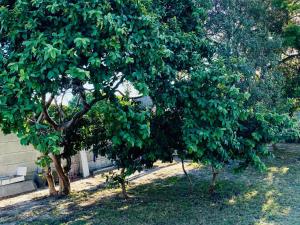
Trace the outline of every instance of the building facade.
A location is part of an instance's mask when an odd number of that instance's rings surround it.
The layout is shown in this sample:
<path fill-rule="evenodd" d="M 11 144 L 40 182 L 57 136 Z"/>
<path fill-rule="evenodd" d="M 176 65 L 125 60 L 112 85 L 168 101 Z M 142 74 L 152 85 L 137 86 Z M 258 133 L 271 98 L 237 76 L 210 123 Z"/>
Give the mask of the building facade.
<path fill-rule="evenodd" d="M 18 138 L 14 135 L 5 135 L 2 133 L 0 133 L 0 176 L 10 176 L 15 175 L 18 167 L 27 167 L 27 174 L 32 175 L 37 168 L 35 161 L 37 158 L 39 153 L 31 146 L 22 146 L 20 143 Z"/>
<path fill-rule="evenodd" d="M 0 133 L 0 176 L 12 176 L 16 174 L 18 167 L 27 167 L 27 179 L 31 178 L 36 171 L 41 171 L 35 163 L 35 162 L 39 154 L 32 146 L 22 146 L 19 141 L 16 135 L 5 135 L 2 133 Z M 82 162 L 87 162 L 88 170 L 92 172 L 92 171 L 100 169 L 112 165 L 110 160 L 109 160 L 104 157 L 94 157 L 93 152 L 86 152 L 86 154 L 79 154 L 75 155 L 72 159 L 72 165 L 70 173 L 70 179 L 75 178 L 83 176 L 82 175 L 84 165 L 82 165 Z M 83 161 L 82 157 L 87 157 Z"/>

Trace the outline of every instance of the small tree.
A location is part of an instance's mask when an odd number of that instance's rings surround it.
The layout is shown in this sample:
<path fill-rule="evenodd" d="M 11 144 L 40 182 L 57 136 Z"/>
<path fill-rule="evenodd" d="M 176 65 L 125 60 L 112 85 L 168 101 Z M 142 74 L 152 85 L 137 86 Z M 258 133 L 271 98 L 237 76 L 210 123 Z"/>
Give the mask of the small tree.
<path fill-rule="evenodd" d="M 171 160 L 175 150 L 182 159 L 190 159 L 195 162 L 210 165 L 213 173 L 210 192 L 214 192 L 216 183 L 217 176 L 220 170 L 227 165 L 237 162 L 236 170 L 241 170 L 251 165 L 261 171 L 265 170 L 265 165 L 262 159 L 266 156 L 272 156 L 266 145 L 287 137 L 281 136 L 288 131 L 292 131 L 294 136 L 298 136 L 296 124 L 287 115 L 268 112 L 258 112 L 249 107 L 247 102 L 249 97 L 249 93 L 242 93 L 235 85 L 239 82 L 239 77 L 226 70 L 222 62 L 216 62 L 215 64 L 202 70 L 198 70 L 190 74 L 188 79 L 181 81 L 176 84 L 178 88 L 176 104 L 172 110 L 167 110 L 161 114 L 159 122 L 154 124 L 156 133 L 152 135 L 159 151 L 156 154 L 158 158 Z"/>
<path fill-rule="evenodd" d="M 151 148 L 146 148 L 149 141 L 150 131 L 150 112 L 131 100 L 125 97 L 126 98 L 116 98 L 112 100 L 99 102 L 87 115 L 86 119 L 87 125 L 82 128 L 80 136 L 82 137 L 81 144 L 85 149 L 90 150 L 97 154 L 104 156 L 113 161 L 117 167 L 121 170 L 120 174 L 113 175 L 112 179 L 121 185 L 123 197 L 128 199 L 128 195 L 126 191 L 126 177 L 137 171 L 140 171 L 146 167 L 152 166 L 156 158 L 151 158 Z"/>
<path fill-rule="evenodd" d="M 74 2 L 66 0 L 60 1 L 39 0 L 35 1 L 4 1 L 0 2 L 0 84 L 1 88 L 0 99 L 0 127 L 6 133 L 16 133 L 21 140 L 21 144 L 32 144 L 42 155 L 38 162 L 43 166 L 49 168 L 49 162 L 53 162 L 60 180 L 62 194 L 70 194 L 70 184 L 67 174 L 70 167 L 70 157 L 74 152 L 70 143 L 75 129 L 79 129 L 83 118 L 100 100 L 114 98 L 115 92 L 125 80 L 129 81 L 142 93 L 147 92 L 145 77 L 154 77 L 163 65 L 162 59 L 169 54 L 165 47 L 161 43 L 161 37 L 158 29 L 159 25 L 154 14 L 148 13 L 143 1 L 103 1 L 98 0 L 90 1 L 82 0 Z M 70 98 L 70 93 L 77 99 L 77 103 L 70 106 L 68 113 L 64 112 L 65 97 Z M 55 106 L 56 116 L 50 112 L 49 106 Z M 67 160 L 67 167 L 63 168 L 61 162 L 62 158 Z M 52 179 L 50 170 L 48 174 L 48 181 Z M 55 194 L 55 189 L 50 192 Z"/>
<path fill-rule="evenodd" d="M 174 53 L 166 63 L 165 68 L 169 68 L 161 72 L 161 79 L 149 84 L 151 96 L 157 108 L 157 116 L 161 120 L 160 124 L 155 123 L 158 131 L 155 135 L 156 143 L 161 152 L 157 155 L 171 159 L 175 149 L 180 153 L 182 157 L 189 158 L 197 162 L 211 165 L 213 169 L 213 178 L 211 191 L 213 191 L 216 177 L 219 169 L 232 162 L 237 161 L 244 165 L 253 165 L 260 169 L 265 168 L 261 158 L 269 153 L 262 146 L 274 140 L 275 136 L 269 136 L 269 132 L 273 133 L 281 127 L 290 127 L 289 118 L 284 115 L 273 114 L 268 112 L 261 113 L 256 106 L 259 100 L 255 96 L 249 101 L 250 94 L 246 92 L 249 86 L 241 90 L 248 76 L 252 79 L 255 75 L 256 70 L 262 69 L 262 73 L 269 69 L 266 64 L 278 62 L 279 58 L 276 51 L 281 47 L 276 41 L 279 37 L 275 35 L 282 18 L 268 19 L 268 25 L 259 19 L 268 16 L 276 16 L 275 10 L 269 15 L 263 13 L 274 8 L 270 1 L 263 5 L 259 1 L 235 1 L 244 3 L 234 5 L 232 1 L 216 1 L 213 9 L 207 14 L 207 3 L 200 1 L 183 1 L 187 4 L 166 0 L 157 9 L 160 13 L 161 19 L 169 39 L 167 45 L 170 50 Z M 258 138 L 255 132 L 246 137 L 241 130 L 250 129 L 253 120 L 257 122 L 259 128 L 257 128 Z M 218 34 L 222 34 L 226 41 L 216 44 L 214 40 L 205 38 L 211 30 L 213 38 Z M 158 129 L 166 124 L 176 130 L 172 130 L 173 137 L 168 136 L 168 129 Z M 258 62 L 256 56 L 257 50 L 266 57 L 263 62 Z M 248 35 L 252 37 L 246 40 L 247 45 L 238 41 Z M 255 36 L 251 36 L 253 26 L 260 31 Z M 264 92 L 265 85 L 257 85 L 258 92 Z M 264 49 L 256 49 L 257 39 Z M 160 137 L 167 137 L 174 141 L 169 142 L 160 139 Z M 249 63 L 244 67 L 239 67 L 241 62 Z M 176 122 L 176 126 L 167 122 L 172 120 Z M 209 23 L 214 19 L 219 21 L 216 23 Z M 243 16 L 239 18 L 239 8 Z M 270 33 L 276 39 L 269 38 Z M 248 72 L 242 69 L 249 69 L 249 64 L 251 68 Z M 271 52 L 265 56 L 264 51 Z M 207 15 L 210 19 L 205 23 Z M 229 38 L 226 36 L 228 27 Z M 208 26 L 203 30 L 203 24 Z M 223 15 L 223 19 L 216 19 Z M 234 26 L 241 26 L 241 30 Z M 257 13 L 254 9 L 260 9 Z M 226 50 L 222 49 L 225 44 Z M 220 24 L 220 27 L 213 27 Z M 258 20 L 258 24 L 253 21 Z M 264 121 L 273 121 L 268 123 Z"/>

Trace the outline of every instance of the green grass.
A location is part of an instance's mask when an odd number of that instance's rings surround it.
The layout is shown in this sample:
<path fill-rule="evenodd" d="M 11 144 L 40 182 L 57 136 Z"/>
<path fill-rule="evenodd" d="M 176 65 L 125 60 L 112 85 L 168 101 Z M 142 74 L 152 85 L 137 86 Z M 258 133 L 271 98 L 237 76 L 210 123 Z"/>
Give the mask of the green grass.
<path fill-rule="evenodd" d="M 188 183 L 185 177 L 176 176 L 166 179 L 158 179 L 151 183 L 131 186 L 129 193 L 132 197 L 127 201 L 122 200 L 114 189 L 98 189 L 72 194 L 71 197 L 59 199 L 46 199 L 38 201 L 31 208 L 19 209 L 20 214 L 13 216 L 0 211 L 0 223 L 16 222 L 18 224 L 90 224 L 111 225 L 115 224 L 130 225 L 140 225 L 144 224 L 151 225 L 180 225 L 184 224 L 197 225 L 288 225 L 300 225 L 300 146 L 288 146 L 284 145 L 284 149 L 275 151 L 276 159 L 266 161 L 269 168 L 266 173 L 260 173 L 250 168 L 240 174 L 232 174 L 229 169 L 223 172 L 219 178 L 216 194 L 210 195 L 208 191 L 210 172 L 208 168 L 195 169 L 191 171 L 194 184 L 194 191 L 190 194 Z M 100 197 L 104 193 L 112 192 L 112 196 Z"/>

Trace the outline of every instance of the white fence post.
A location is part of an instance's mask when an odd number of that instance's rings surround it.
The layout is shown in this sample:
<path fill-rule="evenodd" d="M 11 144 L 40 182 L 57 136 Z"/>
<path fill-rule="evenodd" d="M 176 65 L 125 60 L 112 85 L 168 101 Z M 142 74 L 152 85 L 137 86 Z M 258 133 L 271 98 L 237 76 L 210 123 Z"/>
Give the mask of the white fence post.
<path fill-rule="evenodd" d="M 83 177 L 88 177 L 90 174 L 88 162 L 86 151 L 80 151 L 80 157 L 81 167 L 82 169 Z"/>

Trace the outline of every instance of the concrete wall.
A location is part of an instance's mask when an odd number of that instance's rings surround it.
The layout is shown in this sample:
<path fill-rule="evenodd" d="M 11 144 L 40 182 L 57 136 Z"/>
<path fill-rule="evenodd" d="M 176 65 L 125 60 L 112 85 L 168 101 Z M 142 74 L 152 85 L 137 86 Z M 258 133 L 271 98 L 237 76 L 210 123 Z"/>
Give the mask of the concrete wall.
<path fill-rule="evenodd" d="M 107 167 L 112 165 L 112 162 L 105 157 L 99 156 L 97 157 L 95 161 L 94 160 L 94 154 L 92 152 L 88 152 L 90 153 L 87 153 L 88 162 L 90 171 L 93 171 L 98 170 L 102 168 Z"/>
<path fill-rule="evenodd" d="M 38 152 L 31 146 L 22 146 L 20 143 L 18 138 L 14 135 L 4 135 L 0 132 L 0 176 L 13 175 L 15 174 L 17 167 L 22 166 L 28 167 L 27 168 L 27 174 L 29 175 L 33 174 L 33 173 L 37 167 L 35 163 L 36 158 L 37 160 Z"/>
<path fill-rule="evenodd" d="M 23 166 L 27 167 L 27 173 L 29 178 L 37 168 L 35 162 L 39 154 L 32 146 L 22 146 L 20 143 L 18 138 L 14 135 L 3 135 L 0 131 L 0 176 L 5 176 L 14 175 L 18 166 Z M 92 171 L 106 167 L 112 165 L 110 160 L 109 160 L 104 157 L 99 157 L 94 161 L 92 151 L 87 153 L 89 167 L 90 171 Z M 72 165 L 71 170 L 69 174 L 71 179 L 76 179 L 81 175 L 82 171 L 79 153 L 72 158 Z"/>
<path fill-rule="evenodd" d="M 106 158 L 104 157 L 98 156 L 94 162 L 93 152 L 87 152 L 87 158 L 90 172 L 104 168 L 112 165 L 112 162 Z M 75 179 L 82 175 L 82 169 L 80 157 L 80 155 L 79 153 L 72 157 L 72 165 L 69 174 L 70 180 Z"/>

